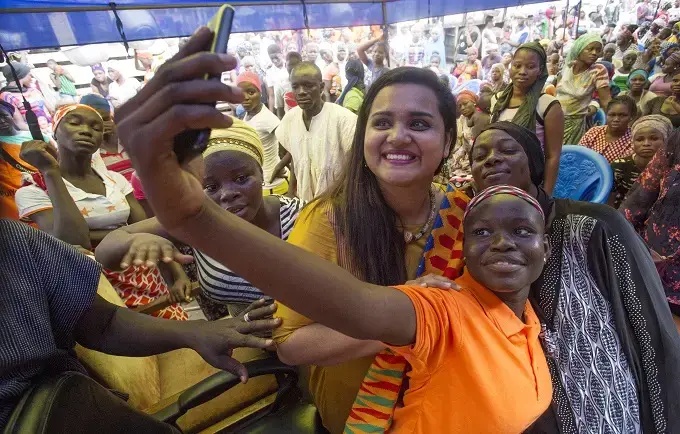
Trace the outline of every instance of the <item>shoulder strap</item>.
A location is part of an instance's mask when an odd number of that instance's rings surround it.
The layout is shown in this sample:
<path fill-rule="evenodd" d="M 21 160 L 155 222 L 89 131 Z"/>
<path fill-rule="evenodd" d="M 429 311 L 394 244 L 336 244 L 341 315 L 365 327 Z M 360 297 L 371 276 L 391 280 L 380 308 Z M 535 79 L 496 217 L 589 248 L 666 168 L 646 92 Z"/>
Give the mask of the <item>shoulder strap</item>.
<path fill-rule="evenodd" d="M 13 167 L 22 172 L 32 174 L 37 172 L 34 170 L 29 168 L 23 164 L 19 162 L 6 151 L 4 147 L 0 146 L 0 158 L 4 160 Z"/>

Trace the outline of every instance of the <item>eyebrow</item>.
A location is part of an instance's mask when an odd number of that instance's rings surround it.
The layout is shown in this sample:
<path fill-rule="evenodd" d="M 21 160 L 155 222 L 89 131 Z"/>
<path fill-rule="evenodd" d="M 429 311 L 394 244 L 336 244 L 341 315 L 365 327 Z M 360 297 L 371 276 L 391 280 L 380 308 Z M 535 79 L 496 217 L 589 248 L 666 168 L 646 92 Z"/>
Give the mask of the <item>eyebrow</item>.
<path fill-rule="evenodd" d="M 425 117 L 434 118 L 434 117 L 431 113 L 423 111 L 412 111 L 408 112 L 411 117 Z M 380 116 L 393 116 L 395 112 L 389 111 L 380 111 L 372 114 L 371 117 Z"/>

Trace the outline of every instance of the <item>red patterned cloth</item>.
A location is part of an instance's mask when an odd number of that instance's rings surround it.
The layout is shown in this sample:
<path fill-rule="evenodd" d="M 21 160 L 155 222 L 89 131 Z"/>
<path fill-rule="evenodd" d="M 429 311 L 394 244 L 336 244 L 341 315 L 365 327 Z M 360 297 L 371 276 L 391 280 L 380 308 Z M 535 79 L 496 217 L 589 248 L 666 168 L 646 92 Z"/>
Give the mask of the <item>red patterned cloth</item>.
<path fill-rule="evenodd" d="M 593 127 L 586 132 L 580 140 L 579 145 L 584 146 L 593 150 L 604 156 L 610 163 L 618 159 L 624 158 L 633 154 L 632 140 L 632 136 L 630 128 L 621 138 L 611 142 L 606 142 L 607 125 Z"/>
<path fill-rule="evenodd" d="M 128 308 L 134 308 L 134 307 L 147 304 L 159 297 L 169 294 L 169 289 L 157 267 L 147 268 L 132 266 L 125 270 L 120 272 L 103 269 L 104 274 L 115 289 Z M 178 304 L 174 304 L 153 314 L 154 316 L 166 319 L 179 320 L 188 320 L 188 315 L 184 309 Z"/>

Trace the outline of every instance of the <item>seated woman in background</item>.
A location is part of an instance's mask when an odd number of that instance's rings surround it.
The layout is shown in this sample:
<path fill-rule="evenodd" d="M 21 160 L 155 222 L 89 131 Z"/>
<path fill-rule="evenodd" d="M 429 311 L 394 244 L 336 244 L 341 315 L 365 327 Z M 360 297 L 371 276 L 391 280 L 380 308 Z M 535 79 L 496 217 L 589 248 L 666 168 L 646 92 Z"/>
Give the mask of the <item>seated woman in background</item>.
<path fill-rule="evenodd" d="M 658 95 L 646 89 L 648 82 L 648 74 L 645 70 L 639 69 L 631 71 L 628 77 L 628 91 L 621 94 L 630 97 L 636 102 L 637 110 L 637 116 L 642 116 L 645 111 L 647 104 Z"/>
<path fill-rule="evenodd" d="M 631 98 L 627 96 L 618 96 L 611 99 L 606 111 L 607 117 L 607 125 L 592 127 L 584 134 L 579 143 L 579 145 L 589 148 L 604 156 L 610 163 L 615 160 L 626 157 L 632 154 L 633 150 L 631 139 L 631 131 L 630 127 L 631 119 L 634 118 L 637 112 L 635 101 Z"/>
<path fill-rule="evenodd" d="M 275 195 L 262 196 L 264 151 L 257 132 L 245 122 L 235 119 L 231 128 L 212 131 L 208 146 L 204 154 L 204 176 L 200 177 L 205 193 L 219 206 L 283 240 L 288 239 L 302 206 L 301 199 Z M 262 292 L 247 281 L 218 262 L 199 251 L 193 249 L 190 253 L 194 258 L 197 266 L 198 278 L 202 292 L 199 301 L 208 320 L 215 320 L 230 315 L 236 317 L 251 303 L 263 297 Z M 112 270 L 125 269 L 132 265 L 144 265 L 135 259 L 136 252 L 144 251 L 161 237 L 172 239 L 156 219 L 150 219 L 123 227 L 107 235 L 96 249 L 96 259 Z"/>
<path fill-rule="evenodd" d="M 564 114 L 560 104 L 555 97 L 547 94 L 543 90 L 548 76 L 546 54 L 542 46 L 536 42 L 530 42 L 519 46 L 513 57 L 510 69 L 511 84 L 500 93 L 494 96 L 491 101 L 492 122 L 503 121 L 509 121 L 535 132 L 544 150 L 546 165 L 544 184 L 545 190 L 551 194 L 557 179 L 564 132 Z"/>
<path fill-rule="evenodd" d="M 124 176 L 126 180 L 130 181 L 134 170 L 127 153 L 119 143 L 115 124 L 113 118 L 113 113 L 111 107 L 106 99 L 98 95 L 92 94 L 82 96 L 80 103 L 94 108 L 100 115 L 104 122 L 104 127 L 102 143 L 99 150 L 99 154 L 108 170 L 119 173 Z"/>
<path fill-rule="evenodd" d="M 649 101 L 644 114 L 659 114 L 668 118 L 676 129 L 680 127 L 680 70 L 678 70 L 670 77 L 672 78 L 670 95 L 668 96 L 661 95 Z M 680 57 L 680 52 L 677 52 L 678 56 Z"/>
<path fill-rule="evenodd" d="M 649 90 L 660 96 L 670 96 L 672 93 L 671 89 L 672 83 L 672 77 L 678 72 L 680 72 L 680 51 L 675 51 L 671 54 L 667 54 L 668 50 L 664 50 L 665 56 L 662 54 L 662 62 L 661 73 L 658 73 L 653 76 L 650 85 Z"/>
<path fill-rule="evenodd" d="M 36 223 L 40 229 L 72 245 L 78 245 L 89 250 L 96 246 L 106 234 L 119 227 L 146 219 L 144 211 L 133 196 L 132 187 L 123 176 L 92 163 L 93 155 L 100 149 L 104 128 L 104 121 L 95 109 L 86 105 L 75 104 L 59 107 L 54 118 L 54 132 L 59 148 L 59 153 L 44 141 L 28 141 L 23 144 L 20 157 L 40 171 L 27 178 L 27 184 L 18 190 L 15 196 L 20 218 Z M 156 298 L 169 293 L 165 280 L 157 269 L 145 270 L 139 268 L 120 273 L 105 271 L 106 275 L 127 306 L 131 308 L 148 303 Z M 188 292 L 188 279 L 178 264 L 167 264 L 173 287 L 173 294 Z M 155 315 L 170 319 L 189 319 L 180 305 L 174 305 L 160 311 Z M 180 301 L 185 297 L 173 296 L 175 301 Z"/>
<path fill-rule="evenodd" d="M 632 126 L 632 138 L 633 154 L 623 158 L 615 160 L 611 164 L 614 175 L 614 184 L 607 204 L 617 209 L 623 201 L 630 189 L 656 153 L 659 148 L 663 146 L 673 127 L 668 119 L 660 115 L 649 115 L 638 119 Z"/>
<path fill-rule="evenodd" d="M 635 50 L 630 50 L 623 54 L 622 63 L 621 67 L 616 70 L 611 79 L 613 83 L 619 90 L 619 92 L 624 92 L 628 91 L 628 86 L 627 84 L 628 78 L 636 61 L 639 53 Z"/>
<path fill-rule="evenodd" d="M 680 133 L 676 129 L 668 138 L 664 146 L 658 150 L 628 194 L 619 209 L 642 236 L 663 265 L 660 270 L 665 285 L 667 297 L 672 310 L 676 315 L 680 315 L 680 170 Z"/>
<path fill-rule="evenodd" d="M 362 62 L 356 59 L 350 59 L 345 66 L 345 73 L 348 82 L 336 102 L 356 114 L 358 113 L 365 97 L 366 88 L 364 82 L 364 68 Z"/>
<path fill-rule="evenodd" d="M 91 92 L 104 98 L 109 98 L 109 85 L 114 81 L 108 77 L 106 71 L 101 63 L 99 63 L 91 66 L 91 70 L 93 74 L 93 77 L 91 81 Z"/>
<path fill-rule="evenodd" d="M 487 83 L 491 86 L 491 90 L 494 94 L 503 90 L 507 84 L 505 80 L 505 66 L 501 63 L 496 63 L 491 66 L 487 79 Z"/>

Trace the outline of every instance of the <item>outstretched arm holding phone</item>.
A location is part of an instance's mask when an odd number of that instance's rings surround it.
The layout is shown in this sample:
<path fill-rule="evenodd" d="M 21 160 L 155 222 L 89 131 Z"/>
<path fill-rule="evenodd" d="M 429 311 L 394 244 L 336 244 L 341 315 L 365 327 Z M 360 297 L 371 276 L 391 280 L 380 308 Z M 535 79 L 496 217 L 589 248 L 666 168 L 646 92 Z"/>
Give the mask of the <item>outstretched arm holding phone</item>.
<path fill-rule="evenodd" d="M 259 288 L 304 315 L 345 334 L 360 339 L 373 339 L 400 345 L 414 343 L 416 320 L 414 306 L 406 294 L 396 290 L 362 282 L 343 269 L 308 252 L 288 244 L 223 210 L 205 195 L 199 182 L 187 172 L 182 171 L 173 150 L 173 138 L 185 129 L 228 128 L 232 121 L 208 104 L 218 99 L 237 103 L 243 99 L 240 90 L 228 87 L 221 83 L 202 80 L 203 74 L 215 74 L 235 66 L 235 60 L 231 56 L 203 52 L 211 42 L 212 34 L 208 29 L 200 29 L 174 59 L 164 65 L 141 92 L 116 112 L 122 142 L 128 150 L 160 222 L 171 234 L 225 264 Z M 257 263 L 269 265 L 265 273 Z"/>

